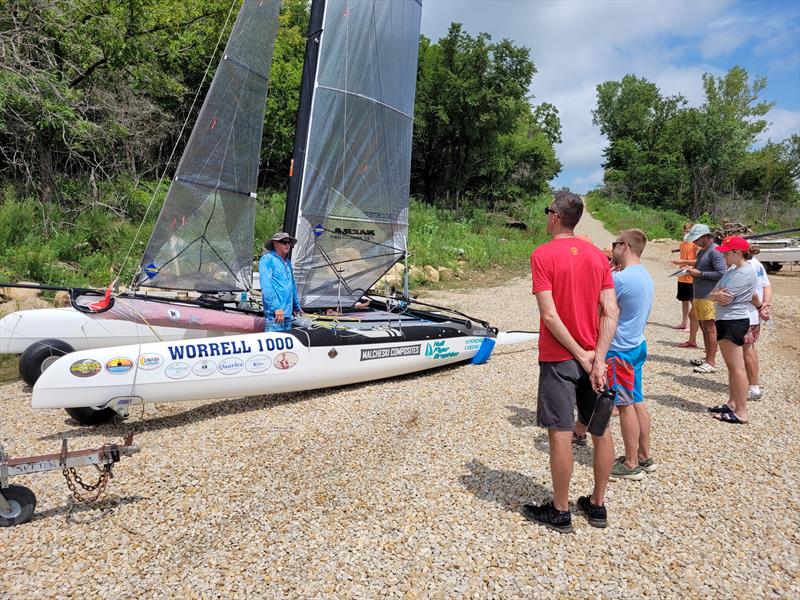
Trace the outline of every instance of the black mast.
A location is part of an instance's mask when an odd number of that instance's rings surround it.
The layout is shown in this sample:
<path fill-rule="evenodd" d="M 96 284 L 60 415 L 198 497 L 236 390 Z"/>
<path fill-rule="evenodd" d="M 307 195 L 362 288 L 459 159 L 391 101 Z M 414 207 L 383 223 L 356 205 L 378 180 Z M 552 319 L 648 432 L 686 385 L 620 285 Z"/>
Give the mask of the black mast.
<path fill-rule="evenodd" d="M 303 68 L 292 159 L 284 219 L 283 230 L 293 236 L 296 235 L 302 178 L 305 164 L 306 150 L 314 88 L 325 7 L 325 0 L 313 0 L 311 7 L 306 49 Z"/>

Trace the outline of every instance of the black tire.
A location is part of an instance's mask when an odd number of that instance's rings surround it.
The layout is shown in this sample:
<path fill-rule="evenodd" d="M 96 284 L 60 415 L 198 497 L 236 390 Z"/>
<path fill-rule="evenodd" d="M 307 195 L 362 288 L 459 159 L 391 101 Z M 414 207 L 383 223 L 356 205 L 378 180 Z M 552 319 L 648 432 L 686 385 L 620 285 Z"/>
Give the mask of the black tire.
<path fill-rule="evenodd" d="M 36 505 L 36 497 L 32 490 L 26 487 L 17 485 L 10 485 L 9 487 L 0 489 L 0 493 L 11 506 L 11 512 L 4 512 L 0 507 L 0 527 L 9 527 L 22 524 L 30 520 L 34 512 Z"/>
<path fill-rule="evenodd" d="M 19 361 L 19 372 L 21 377 L 28 385 L 33 386 L 43 372 L 47 368 L 58 358 L 74 351 L 74 348 L 64 341 L 57 339 L 44 339 L 30 345 L 22 354 Z"/>
<path fill-rule="evenodd" d="M 770 262 L 770 268 L 767 269 L 769 273 L 774 273 L 780 271 L 783 266 L 783 263 L 775 262 Z"/>
<path fill-rule="evenodd" d="M 118 414 L 112 408 L 98 409 L 94 409 L 90 407 L 74 407 L 65 409 L 67 413 L 81 425 L 97 425 L 110 421 Z"/>

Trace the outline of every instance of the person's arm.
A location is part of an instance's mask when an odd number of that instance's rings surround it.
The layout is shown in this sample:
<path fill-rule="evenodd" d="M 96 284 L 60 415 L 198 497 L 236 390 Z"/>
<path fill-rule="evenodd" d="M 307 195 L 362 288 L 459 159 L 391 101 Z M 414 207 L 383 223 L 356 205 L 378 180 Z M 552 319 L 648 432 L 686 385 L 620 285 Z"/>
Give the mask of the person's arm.
<path fill-rule="evenodd" d="M 594 355 L 594 351 L 588 351 L 583 349 L 572 336 L 559 316 L 554 303 L 551 289 L 535 293 L 541 320 L 555 338 L 580 364 L 587 373 L 591 372 L 592 362 Z"/>
<path fill-rule="evenodd" d="M 680 259 L 676 260 L 672 260 L 671 263 L 680 266 L 692 266 L 692 267 L 696 264 L 696 260 L 694 259 Z"/>
<path fill-rule="evenodd" d="M 600 321 L 597 344 L 590 374 L 592 385 L 595 391 L 600 391 L 606 383 L 606 370 L 605 359 L 609 347 L 617 328 L 619 313 L 615 290 L 611 288 L 601 290 L 599 303 L 600 309 Z"/>
<path fill-rule="evenodd" d="M 723 254 L 715 250 L 711 250 L 711 258 L 713 267 L 713 271 L 706 271 L 702 272 L 701 277 L 702 279 L 711 280 L 720 280 L 728 268 L 727 267 Z"/>
<path fill-rule="evenodd" d="M 772 286 L 768 283 L 763 289 L 763 300 L 761 305 L 759 308 L 759 314 L 761 318 L 765 321 L 771 320 L 771 308 L 773 295 Z"/>

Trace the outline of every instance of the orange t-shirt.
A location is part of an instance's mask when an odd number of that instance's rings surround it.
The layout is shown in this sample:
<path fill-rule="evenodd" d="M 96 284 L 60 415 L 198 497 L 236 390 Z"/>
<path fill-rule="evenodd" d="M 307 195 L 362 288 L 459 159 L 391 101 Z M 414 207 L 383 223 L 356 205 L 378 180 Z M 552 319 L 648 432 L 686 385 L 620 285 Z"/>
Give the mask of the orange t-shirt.
<path fill-rule="evenodd" d="M 680 260 L 696 260 L 697 246 L 692 242 L 685 241 L 680 244 Z M 678 281 L 684 283 L 693 283 L 694 279 L 689 275 L 679 276 Z"/>

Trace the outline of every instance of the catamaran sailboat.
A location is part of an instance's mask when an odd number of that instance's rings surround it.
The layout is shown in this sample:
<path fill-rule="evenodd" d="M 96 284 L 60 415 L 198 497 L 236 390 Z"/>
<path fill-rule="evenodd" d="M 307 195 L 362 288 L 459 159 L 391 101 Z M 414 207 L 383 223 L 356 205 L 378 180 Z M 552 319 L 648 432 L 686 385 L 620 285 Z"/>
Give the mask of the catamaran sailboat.
<path fill-rule="evenodd" d="M 408 296 L 372 299 L 369 308 L 356 308 L 373 284 L 396 263 L 406 257 L 411 146 L 421 2 L 417 0 L 317 0 L 312 5 L 284 229 L 298 239 L 292 256 L 302 306 L 311 318 L 287 331 L 247 333 L 189 341 L 139 344 L 74 352 L 53 362 L 34 385 L 33 408 L 64 408 L 81 423 L 98 423 L 127 412 L 134 404 L 289 392 L 349 384 L 405 374 L 467 360 L 485 362 L 495 345 L 536 339 L 533 332 L 500 333 L 488 323 L 452 312 L 417 310 Z M 251 213 L 244 209 L 249 196 L 233 185 L 247 160 L 257 161 L 258 145 L 240 144 L 234 133 L 223 139 L 213 138 L 214 152 L 207 152 L 202 161 L 184 156 L 159 220 L 144 259 L 140 277 L 150 285 L 203 288 L 230 286 L 230 278 L 247 288 L 252 240 L 237 248 L 241 233 L 252 230 Z M 219 68 L 264 73 L 270 64 L 248 44 L 258 37 L 248 23 L 260 9 L 275 0 L 245 0 Z M 211 165 L 220 176 L 198 182 L 190 174 Z M 186 235 L 183 216 L 199 225 L 193 235 Z M 192 138 L 202 147 L 207 143 L 202 132 Z M 244 84 L 239 94 L 249 94 Z"/>

